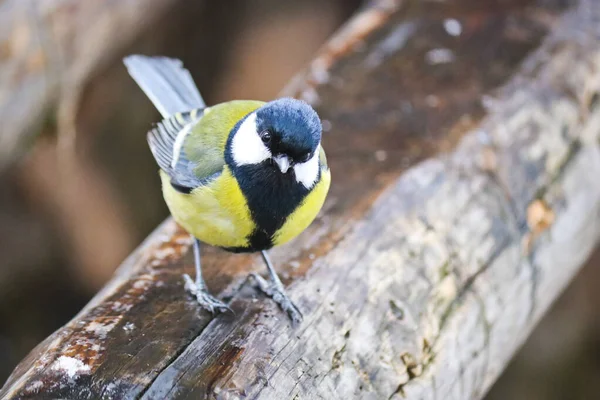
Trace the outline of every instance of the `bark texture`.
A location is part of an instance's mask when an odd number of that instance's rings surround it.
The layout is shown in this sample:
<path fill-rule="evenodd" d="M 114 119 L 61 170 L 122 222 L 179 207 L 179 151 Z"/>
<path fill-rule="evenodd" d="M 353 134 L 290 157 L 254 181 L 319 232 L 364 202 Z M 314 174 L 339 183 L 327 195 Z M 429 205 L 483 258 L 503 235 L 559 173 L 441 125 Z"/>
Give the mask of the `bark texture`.
<path fill-rule="evenodd" d="M 295 329 L 275 305 L 256 291 L 246 274 L 262 269 L 259 257 L 211 251 L 204 258 L 208 286 L 229 303 L 236 315 L 211 318 L 183 291 L 182 273 L 193 271 L 188 236 L 169 220 L 159 227 L 123 264 L 112 281 L 71 322 L 40 344 L 17 368 L 0 392 L 0 398 L 128 398 L 393 399 L 462 399 L 482 397 L 535 324 L 581 266 L 597 242 L 600 228 L 600 108 L 600 3 L 593 1 L 518 1 L 486 2 L 459 0 L 448 2 L 380 2 L 358 14 L 330 41 L 308 69 L 284 91 L 315 103 L 325 126 L 324 143 L 333 173 L 332 191 L 321 216 L 295 243 L 273 251 L 273 259 L 285 279 L 289 294 L 304 314 L 304 323 Z"/>

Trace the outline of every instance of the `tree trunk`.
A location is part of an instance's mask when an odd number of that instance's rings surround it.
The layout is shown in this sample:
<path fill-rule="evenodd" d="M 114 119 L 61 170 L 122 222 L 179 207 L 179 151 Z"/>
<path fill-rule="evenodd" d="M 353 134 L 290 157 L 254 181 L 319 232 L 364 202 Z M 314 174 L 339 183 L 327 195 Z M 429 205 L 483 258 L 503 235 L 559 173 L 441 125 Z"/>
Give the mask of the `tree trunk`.
<path fill-rule="evenodd" d="M 598 240 L 600 209 L 600 111 L 597 106 L 600 87 L 600 4 L 592 0 L 487 2 L 460 0 L 449 2 L 377 2 L 357 15 L 330 41 L 308 69 L 284 91 L 314 103 L 324 122 L 324 143 L 333 174 L 332 190 L 321 216 L 298 240 L 271 253 L 290 295 L 304 314 L 304 322 L 296 329 L 272 301 L 259 294 L 246 274 L 263 268 L 257 255 L 231 255 L 213 249 L 203 258 L 209 289 L 230 304 L 236 315 L 210 316 L 184 292 L 182 274 L 193 272 L 189 237 L 168 219 L 124 262 L 111 282 L 72 321 L 40 344 L 16 369 L 0 393 L 1 398 L 179 398 L 342 399 L 355 398 L 466 399 L 482 397 L 545 311 L 582 265 Z"/>

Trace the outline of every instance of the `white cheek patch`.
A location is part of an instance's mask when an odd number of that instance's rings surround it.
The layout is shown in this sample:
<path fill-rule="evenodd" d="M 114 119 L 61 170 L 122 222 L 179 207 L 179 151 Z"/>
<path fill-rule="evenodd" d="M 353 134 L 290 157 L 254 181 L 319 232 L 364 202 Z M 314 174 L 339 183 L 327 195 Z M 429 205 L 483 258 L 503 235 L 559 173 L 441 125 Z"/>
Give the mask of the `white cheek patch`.
<path fill-rule="evenodd" d="M 232 142 L 232 146 L 231 150 L 234 162 L 237 166 L 253 164 L 258 164 L 270 158 L 272 153 L 269 150 L 264 144 L 257 131 L 256 124 L 256 114 L 252 112 L 244 121 L 234 135 Z"/>
<path fill-rule="evenodd" d="M 318 149 L 311 159 L 303 163 L 295 164 L 294 169 L 297 182 L 301 183 L 305 188 L 310 189 L 314 186 L 318 178 L 319 168 L 319 154 Z"/>

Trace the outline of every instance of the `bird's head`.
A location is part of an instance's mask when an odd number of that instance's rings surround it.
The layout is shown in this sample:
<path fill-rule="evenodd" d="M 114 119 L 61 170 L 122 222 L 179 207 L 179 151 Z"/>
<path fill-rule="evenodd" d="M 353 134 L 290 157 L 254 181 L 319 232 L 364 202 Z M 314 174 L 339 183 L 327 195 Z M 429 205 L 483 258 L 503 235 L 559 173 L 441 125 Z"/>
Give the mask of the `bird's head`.
<path fill-rule="evenodd" d="M 322 130 L 320 119 L 312 107 L 302 101 L 289 98 L 283 98 L 268 103 L 250 114 L 233 130 L 230 142 L 230 154 L 235 166 L 263 164 L 267 167 L 274 168 L 281 174 L 290 174 L 293 170 L 296 180 L 309 189 L 318 179 L 319 159 L 318 148 L 320 143 Z"/>

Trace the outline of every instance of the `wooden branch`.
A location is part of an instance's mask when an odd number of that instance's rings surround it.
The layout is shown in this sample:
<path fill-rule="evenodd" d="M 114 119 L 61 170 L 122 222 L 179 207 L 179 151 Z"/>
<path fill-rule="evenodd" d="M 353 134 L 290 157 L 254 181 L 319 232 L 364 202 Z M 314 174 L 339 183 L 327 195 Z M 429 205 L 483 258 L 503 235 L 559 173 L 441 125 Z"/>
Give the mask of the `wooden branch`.
<path fill-rule="evenodd" d="M 48 398 L 213 398 L 310 399 L 387 398 L 481 398 L 545 311 L 577 271 L 598 240 L 600 208 L 600 158 L 598 93 L 600 86 L 600 4 L 590 0 L 568 3 L 507 1 L 492 5 L 457 0 L 453 2 L 420 2 L 418 6 L 373 6 L 359 14 L 330 42 L 310 67 L 287 91 L 313 101 L 324 120 L 326 145 L 335 183 L 321 218 L 293 244 L 273 251 L 273 258 L 306 320 L 294 330 L 283 313 L 254 289 L 246 274 L 262 269 L 259 258 L 212 251 L 204 258 L 210 290 L 229 301 L 236 315 L 212 318 L 184 293 L 181 273 L 193 271 L 187 235 L 167 220 L 121 266 L 113 280 L 68 324 L 44 341 L 19 365 L 0 392 L 3 400 L 37 396 Z"/>
<path fill-rule="evenodd" d="M 135 38 L 138 33 L 149 26 L 174 0 L 130 0 L 109 2 L 94 0 L 81 1 L 75 0 L 53 1 L 1 0 L 0 5 L 0 136 L 0 169 L 24 152 L 48 116 L 49 110 L 58 106 L 61 112 L 58 118 L 75 118 L 71 115 L 78 104 L 78 95 L 88 78 L 102 66 L 112 61 L 122 47 Z"/>

